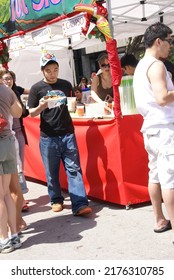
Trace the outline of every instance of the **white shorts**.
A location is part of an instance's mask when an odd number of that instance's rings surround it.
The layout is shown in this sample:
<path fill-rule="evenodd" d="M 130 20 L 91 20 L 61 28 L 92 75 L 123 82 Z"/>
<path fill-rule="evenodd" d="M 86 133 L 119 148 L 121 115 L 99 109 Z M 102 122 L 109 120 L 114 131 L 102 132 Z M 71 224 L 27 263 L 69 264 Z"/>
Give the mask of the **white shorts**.
<path fill-rule="evenodd" d="M 160 183 L 162 189 L 170 189 L 174 188 L 174 123 L 169 123 L 171 124 L 158 125 L 158 127 L 149 128 L 143 133 L 145 148 L 148 153 L 149 163 L 149 183 Z"/>

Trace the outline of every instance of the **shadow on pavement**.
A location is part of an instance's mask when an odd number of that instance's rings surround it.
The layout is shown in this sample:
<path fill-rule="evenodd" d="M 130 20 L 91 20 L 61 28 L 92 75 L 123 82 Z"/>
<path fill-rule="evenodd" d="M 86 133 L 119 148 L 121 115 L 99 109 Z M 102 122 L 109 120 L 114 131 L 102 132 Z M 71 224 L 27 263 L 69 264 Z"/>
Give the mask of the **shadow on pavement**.
<path fill-rule="evenodd" d="M 31 224 L 28 231 L 24 232 L 26 236 L 28 232 L 28 234 L 33 235 L 28 237 L 26 241 L 24 241 L 23 245 L 23 249 L 38 244 L 50 243 L 73 242 L 78 241 L 84 237 L 81 234 L 82 232 L 90 229 L 95 227 L 97 223 L 94 219 L 97 217 L 95 213 L 93 213 L 87 217 L 75 217 L 71 214 L 66 215 L 62 215 L 63 211 L 58 217 L 58 212 L 56 217 L 53 217 L 39 220 L 32 223 Z"/>

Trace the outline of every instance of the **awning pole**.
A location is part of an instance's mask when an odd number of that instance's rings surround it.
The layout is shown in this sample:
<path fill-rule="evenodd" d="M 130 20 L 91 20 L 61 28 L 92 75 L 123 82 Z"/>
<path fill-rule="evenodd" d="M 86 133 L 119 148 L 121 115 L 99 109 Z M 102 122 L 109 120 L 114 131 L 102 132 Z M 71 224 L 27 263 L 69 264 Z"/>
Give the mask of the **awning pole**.
<path fill-rule="evenodd" d="M 106 0 L 106 6 L 108 13 L 108 20 L 110 27 L 112 38 L 114 38 L 114 34 L 113 29 L 114 31 L 113 26 L 112 16 L 111 7 L 111 0 Z"/>

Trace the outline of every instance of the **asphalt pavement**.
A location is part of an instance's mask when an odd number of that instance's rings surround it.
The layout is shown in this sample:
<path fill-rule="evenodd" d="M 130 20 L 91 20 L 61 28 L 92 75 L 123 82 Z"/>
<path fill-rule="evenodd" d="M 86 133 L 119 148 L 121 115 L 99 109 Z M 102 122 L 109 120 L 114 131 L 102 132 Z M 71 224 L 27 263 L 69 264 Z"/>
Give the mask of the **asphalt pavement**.
<path fill-rule="evenodd" d="M 22 214 L 29 227 L 21 236 L 22 243 L 22 247 L 8 254 L 0 254 L 0 260 L 93 260 L 174 260 L 174 247 L 171 242 L 172 238 L 172 234 L 171 230 L 163 233 L 154 233 L 153 228 L 154 224 L 152 207 L 150 203 L 136 205 L 127 210 L 122 206 L 99 201 L 94 201 L 90 200 L 90 205 L 94 211 L 87 217 L 73 217 L 71 210 L 71 205 L 68 193 L 63 192 L 65 197 L 64 210 L 58 213 L 53 213 L 51 209 L 46 186 L 27 181 L 29 191 L 24 198 L 29 200 L 29 211 Z"/>

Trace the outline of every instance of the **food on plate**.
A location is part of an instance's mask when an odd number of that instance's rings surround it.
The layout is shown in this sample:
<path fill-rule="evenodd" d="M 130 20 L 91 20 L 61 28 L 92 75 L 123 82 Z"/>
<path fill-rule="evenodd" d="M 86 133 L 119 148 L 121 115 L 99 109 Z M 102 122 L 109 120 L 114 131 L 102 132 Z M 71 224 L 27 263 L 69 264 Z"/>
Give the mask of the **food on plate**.
<path fill-rule="evenodd" d="M 48 100 L 46 99 L 52 99 L 50 100 L 55 99 L 61 99 L 63 97 L 55 95 L 51 95 L 49 96 L 44 96 L 44 99 Z"/>

